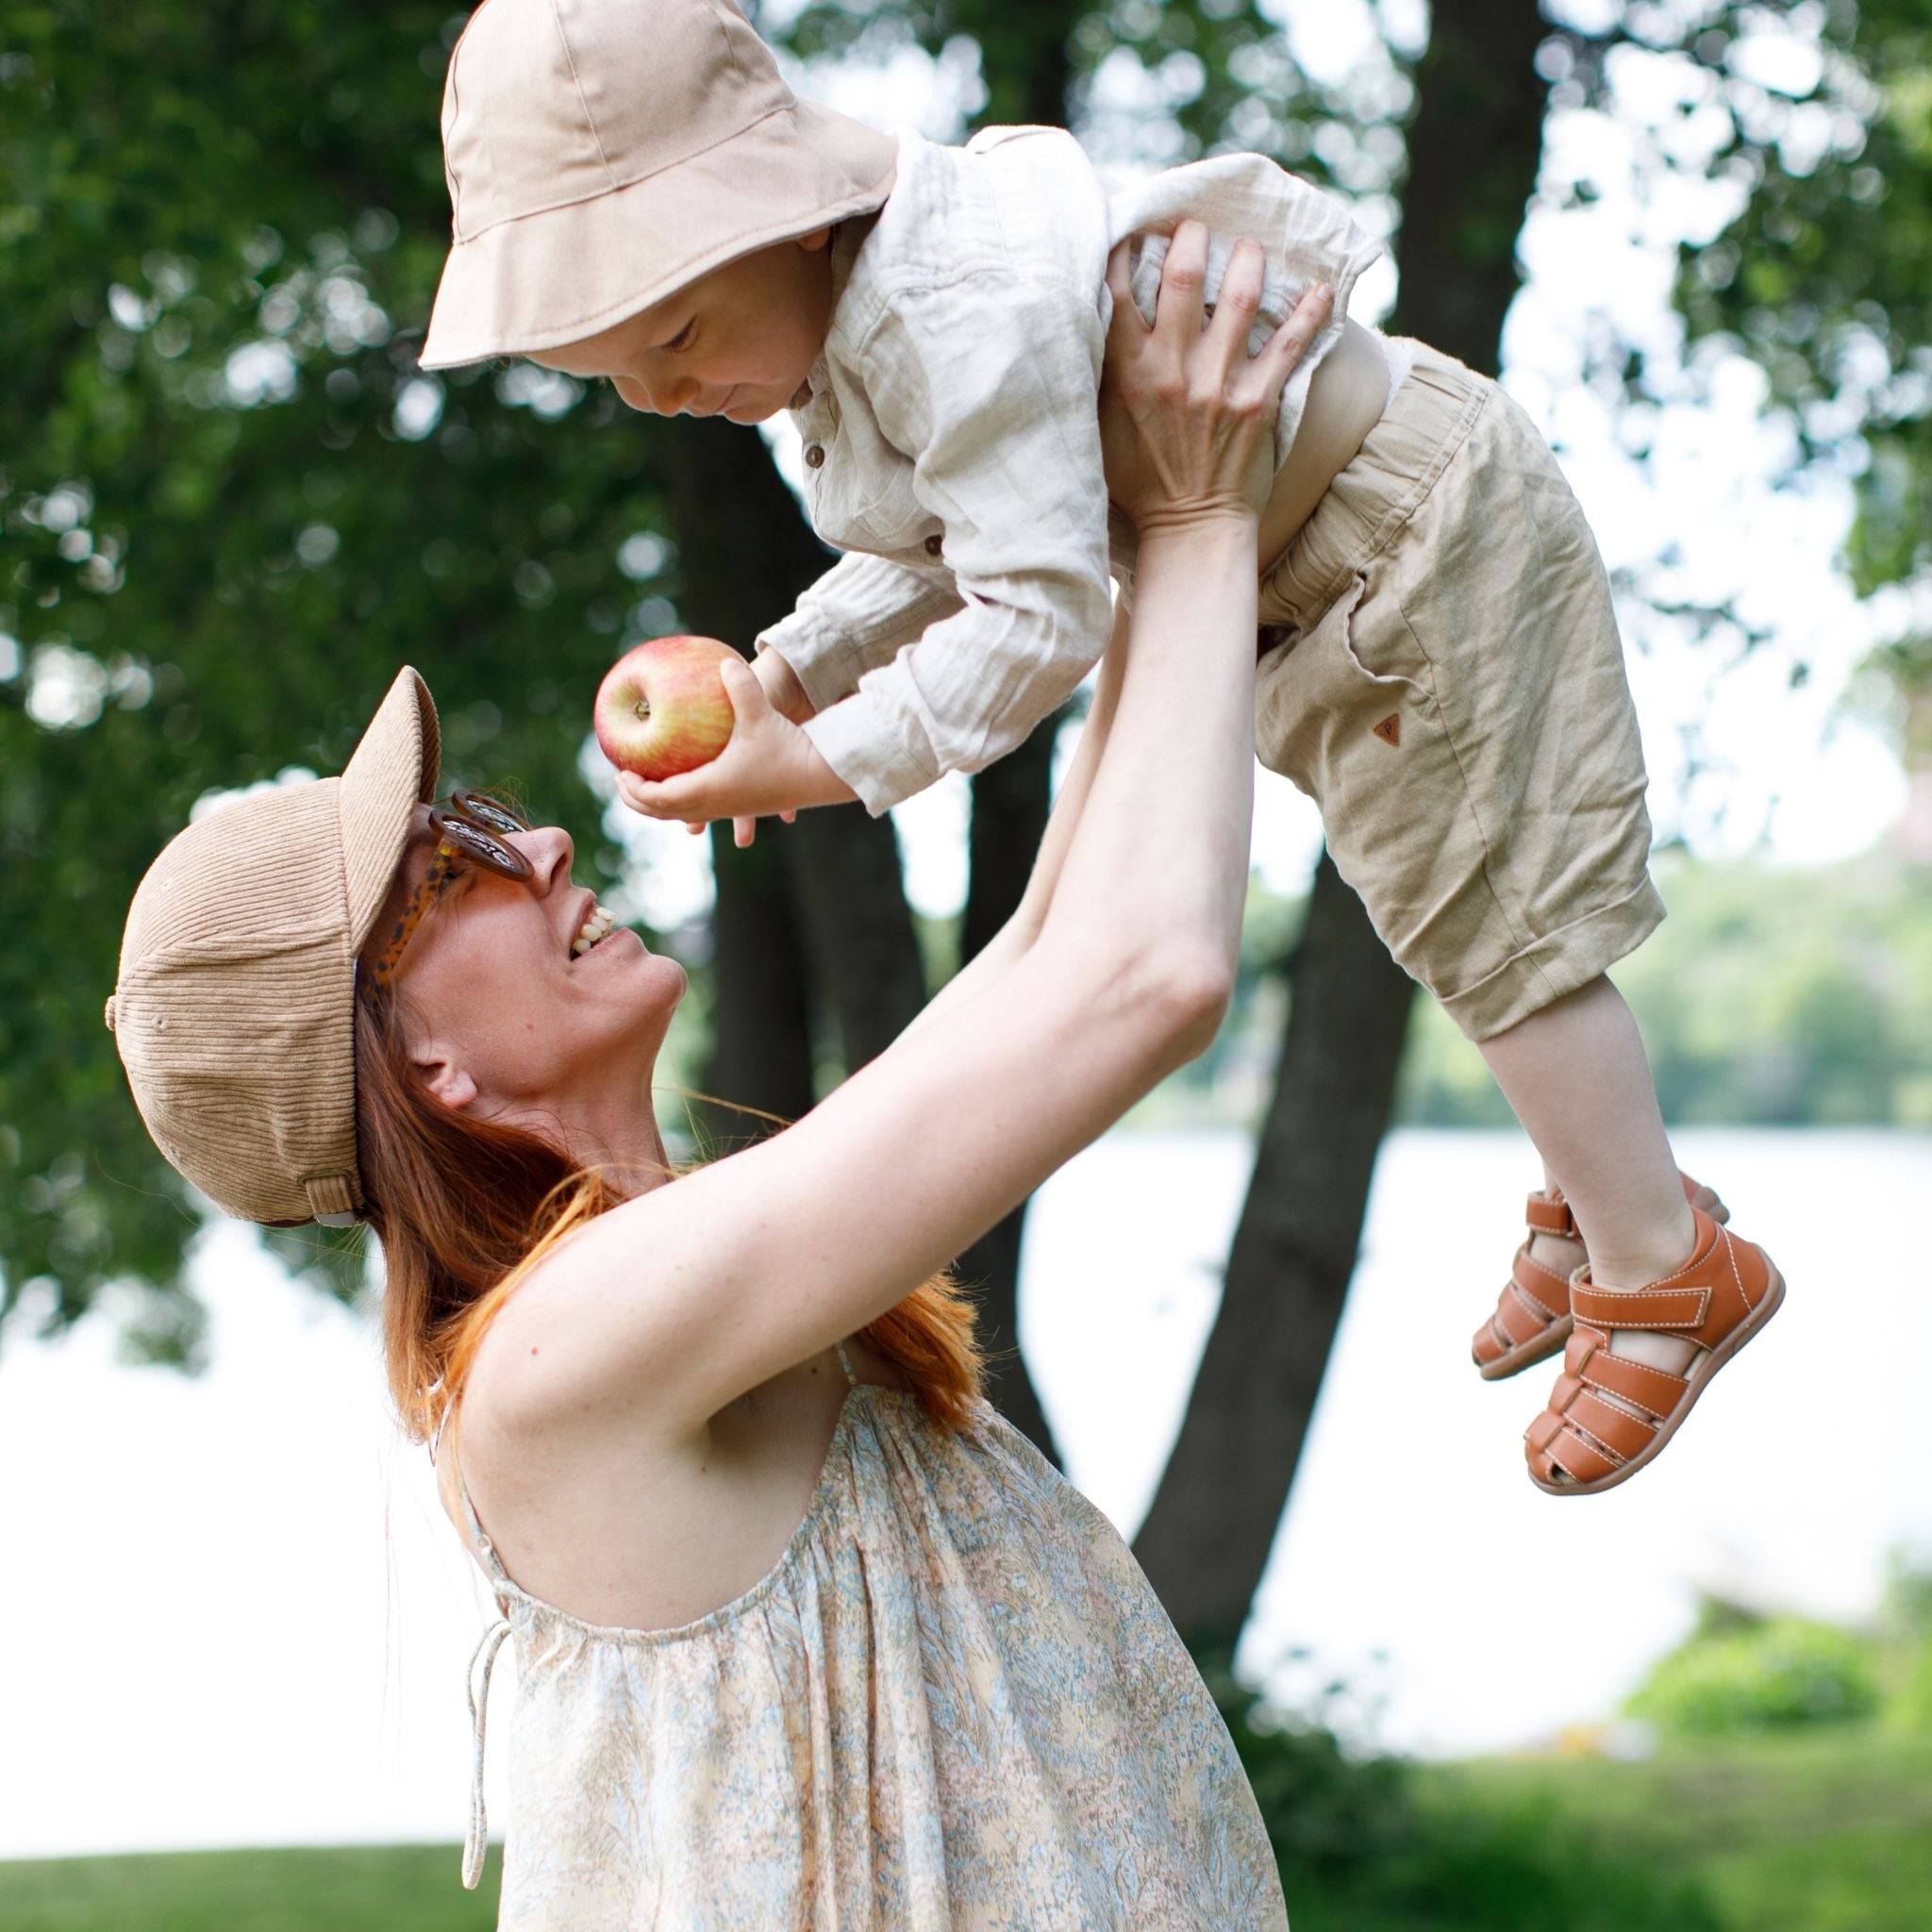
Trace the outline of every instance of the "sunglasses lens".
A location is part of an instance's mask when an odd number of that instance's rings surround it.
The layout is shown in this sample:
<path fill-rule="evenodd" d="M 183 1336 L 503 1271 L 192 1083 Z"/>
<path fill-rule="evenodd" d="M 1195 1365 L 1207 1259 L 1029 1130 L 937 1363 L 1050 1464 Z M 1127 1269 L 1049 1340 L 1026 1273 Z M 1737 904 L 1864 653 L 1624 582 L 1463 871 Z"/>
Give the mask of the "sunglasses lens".
<path fill-rule="evenodd" d="M 493 832 L 504 835 L 530 829 L 529 824 L 500 801 L 468 790 L 458 790 L 452 794 L 452 804 L 462 817 Z"/>
<path fill-rule="evenodd" d="M 461 853 L 465 858 L 508 877 L 523 878 L 530 875 L 531 868 L 528 861 L 521 853 L 504 844 L 482 827 L 464 819 L 438 812 L 434 817 L 434 824 L 442 841 Z"/>

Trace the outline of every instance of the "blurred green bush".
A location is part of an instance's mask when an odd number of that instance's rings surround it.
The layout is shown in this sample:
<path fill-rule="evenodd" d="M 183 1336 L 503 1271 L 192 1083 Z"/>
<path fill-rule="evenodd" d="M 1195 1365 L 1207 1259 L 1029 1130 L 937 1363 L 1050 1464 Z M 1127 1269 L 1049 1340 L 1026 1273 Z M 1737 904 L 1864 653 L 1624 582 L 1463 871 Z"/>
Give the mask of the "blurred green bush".
<path fill-rule="evenodd" d="M 1666 1734 L 1690 1738 L 1720 1737 L 1750 1729 L 1841 1723 L 1875 1714 L 1882 1699 L 1877 1644 L 1872 1637 L 1792 1616 L 1758 1617 L 1726 1604 L 1707 1599 L 1691 1639 L 1657 1663 L 1625 1707 L 1630 1715 L 1654 1724 Z"/>
<path fill-rule="evenodd" d="M 1199 1658 L 1249 1776 L 1282 1873 L 1284 1890 L 1295 1932 L 1720 1932 L 1722 1922 L 1693 1878 L 1628 1855 L 1547 1795 L 1502 1807 L 1474 1801 L 1407 1762 L 1374 1751 L 1352 1752 L 1324 1724 L 1280 1712 L 1235 1675 L 1224 1655 Z"/>

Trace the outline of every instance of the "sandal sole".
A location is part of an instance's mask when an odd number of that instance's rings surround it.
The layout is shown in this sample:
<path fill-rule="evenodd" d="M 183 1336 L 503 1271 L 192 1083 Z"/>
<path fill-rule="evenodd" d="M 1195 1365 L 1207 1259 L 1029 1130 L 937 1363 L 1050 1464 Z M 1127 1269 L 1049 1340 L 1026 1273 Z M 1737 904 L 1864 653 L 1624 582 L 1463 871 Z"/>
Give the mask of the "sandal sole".
<path fill-rule="evenodd" d="M 1785 1280 L 1767 1253 L 1765 1259 L 1770 1274 L 1767 1292 L 1753 1315 L 1709 1355 L 1690 1377 L 1688 1391 L 1675 1415 L 1660 1429 L 1650 1443 L 1635 1457 L 1609 1474 L 1588 1483 L 1569 1481 L 1554 1486 L 1529 1471 L 1529 1479 L 1543 1493 L 1557 1497 L 1593 1495 L 1614 1488 L 1637 1474 L 1665 1449 L 1718 1373 L 1774 1317 L 1785 1298 Z"/>
<path fill-rule="evenodd" d="M 1491 1382 L 1507 1379 L 1562 1352 L 1574 1328 L 1574 1317 L 1566 1314 L 1556 1319 L 1538 1336 L 1485 1364 L 1477 1360 L 1476 1365 L 1481 1379 Z"/>

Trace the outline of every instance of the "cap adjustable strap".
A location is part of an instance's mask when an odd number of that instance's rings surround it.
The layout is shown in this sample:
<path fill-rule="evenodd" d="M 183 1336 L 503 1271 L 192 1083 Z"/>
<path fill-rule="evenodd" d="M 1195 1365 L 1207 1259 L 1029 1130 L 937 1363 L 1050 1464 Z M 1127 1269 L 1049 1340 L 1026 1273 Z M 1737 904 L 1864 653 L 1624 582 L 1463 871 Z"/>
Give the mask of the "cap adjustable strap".
<path fill-rule="evenodd" d="M 352 1177 L 347 1172 L 299 1177 L 308 1199 L 312 1216 L 319 1224 L 330 1226 L 357 1225 L 360 1218 L 356 1210 L 356 1196 Z"/>

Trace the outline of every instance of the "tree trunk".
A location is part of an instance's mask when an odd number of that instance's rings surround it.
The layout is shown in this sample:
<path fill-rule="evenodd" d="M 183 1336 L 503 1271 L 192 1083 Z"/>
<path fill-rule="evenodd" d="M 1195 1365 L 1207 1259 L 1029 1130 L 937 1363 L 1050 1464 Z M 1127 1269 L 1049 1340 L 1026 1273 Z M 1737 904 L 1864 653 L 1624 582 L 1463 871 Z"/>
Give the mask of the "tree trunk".
<path fill-rule="evenodd" d="M 1267 1565 L 1353 1271 L 1375 1154 L 1387 1124 L 1413 990 L 1375 936 L 1361 905 L 1325 858 L 1318 866 L 1291 975 L 1292 996 L 1274 1092 L 1224 1279 L 1223 1296 L 1175 1448 L 1134 1547 L 1182 1634 L 1194 1641 L 1234 1641 Z M 1514 246 L 1541 161 L 1544 94 L 1533 58 L 1547 31 L 1533 0 L 1436 0 L 1429 46 L 1415 73 L 1419 109 L 1409 130 L 1396 330 L 1417 335 L 1488 374 L 1498 368 L 1502 322 L 1521 281 Z"/>
<path fill-rule="evenodd" d="M 1232 1644 L 1239 1636 L 1286 1504 L 1355 1262 L 1376 1151 L 1385 1129 L 1414 988 L 1374 934 L 1357 899 L 1324 855 L 1316 871 L 1305 924 L 1290 964 L 1291 1013 L 1273 1100 L 1259 1141 L 1254 1176 L 1231 1249 L 1221 1303 L 1175 1448 L 1134 1547 L 1179 1631 L 1192 1642 Z"/>
<path fill-rule="evenodd" d="M 855 805 L 807 811 L 790 828 L 768 821 L 748 851 L 736 850 L 728 824 L 710 831 L 718 900 L 713 918 L 715 987 L 714 1046 L 707 1085 L 716 1098 L 792 1120 L 809 1108 L 815 1093 L 815 1038 L 830 1032 L 847 1072 L 873 1057 L 913 1018 L 925 998 L 922 964 L 903 890 L 897 847 L 890 819 L 874 820 Z M 677 502 L 691 512 L 679 519 L 683 618 L 695 628 L 747 648 L 758 629 L 788 609 L 829 561 L 755 430 L 671 417 L 657 427 L 666 473 Z M 706 1128 L 720 1143 L 768 1130 L 772 1124 L 707 1108 Z"/>

